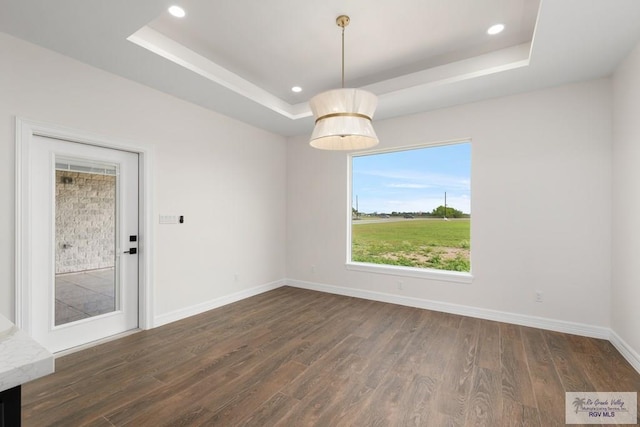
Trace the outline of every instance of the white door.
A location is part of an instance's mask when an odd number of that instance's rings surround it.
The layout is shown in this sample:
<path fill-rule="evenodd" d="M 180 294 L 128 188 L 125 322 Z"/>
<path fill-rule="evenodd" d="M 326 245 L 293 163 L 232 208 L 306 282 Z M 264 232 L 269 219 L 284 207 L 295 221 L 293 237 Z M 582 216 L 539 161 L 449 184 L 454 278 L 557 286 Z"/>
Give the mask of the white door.
<path fill-rule="evenodd" d="M 138 154 L 34 135 L 30 141 L 29 186 L 30 264 L 31 299 L 29 313 L 32 336 L 52 352 L 58 352 L 136 328 L 138 323 Z"/>

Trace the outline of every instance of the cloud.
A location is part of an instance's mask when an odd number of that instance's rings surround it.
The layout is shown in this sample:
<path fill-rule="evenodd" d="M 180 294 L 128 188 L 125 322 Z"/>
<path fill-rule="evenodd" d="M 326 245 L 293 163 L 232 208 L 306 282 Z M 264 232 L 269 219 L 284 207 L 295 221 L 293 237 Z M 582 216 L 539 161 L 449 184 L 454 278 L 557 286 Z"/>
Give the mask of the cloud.
<path fill-rule="evenodd" d="M 417 189 L 421 189 L 432 188 L 434 187 L 431 185 L 420 184 L 414 183 L 399 183 L 397 184 L 386 184 L 386 187 L 393 188 Z"/>
<path fill-rule="evenodd" d="M 467 190 L 470 186 L 470 179 L 467 177 L 453 175 L 407 170 L 354 170 L 354 174 L 361 174 L 376 177 L 391 181 L 402 181 L 400 182 L 391 182 L 384 184 L 386 187 L 397 188 L 444 188 L 450 190 Z"/>

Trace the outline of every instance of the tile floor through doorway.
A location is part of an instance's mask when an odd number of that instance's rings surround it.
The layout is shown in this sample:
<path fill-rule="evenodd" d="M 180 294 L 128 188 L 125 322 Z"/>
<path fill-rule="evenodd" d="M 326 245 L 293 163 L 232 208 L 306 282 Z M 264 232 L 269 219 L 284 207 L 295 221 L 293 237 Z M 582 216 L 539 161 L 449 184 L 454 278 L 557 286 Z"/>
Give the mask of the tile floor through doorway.
<path fill-rule="evenodd" d="M 110 312 L 115 310 L 114 268 L 73 273 L 57 274 L 55 280 L 55 324 L 59 325 L 106 313 Z"/>

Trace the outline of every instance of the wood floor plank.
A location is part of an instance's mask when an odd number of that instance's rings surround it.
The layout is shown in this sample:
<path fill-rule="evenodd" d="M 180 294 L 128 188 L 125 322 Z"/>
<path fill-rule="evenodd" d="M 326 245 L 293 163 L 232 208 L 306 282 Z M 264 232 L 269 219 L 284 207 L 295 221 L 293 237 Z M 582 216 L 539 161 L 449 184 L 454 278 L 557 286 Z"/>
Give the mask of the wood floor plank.
<path fill-rule="evenodd" d="M 449 413 L 443 413 L 436 410 L 429 411 L 428 425 L 447 427 L 459 427 L 464 426 L 464 420 L 457 416 L 448 414 Z"/>
<path fill-rule="evenodd" d="M 214 410 L 212 409 L 213 414 L 207 421 L 209 425 L 238 425 L 239 422 L 255 411 L 266 401 L 276 394 L 287 384 L 307 369 L 308 367 L 296 361 L 289 361 L 275 370 L 261 377 L 259 382 L 254 384 L 252 387 L 247 387 L 222 406 Z"/>
<path fill-rule="evenodd" d="M 501 392 L 503 399 L 507 399 L 524 407 L 536 407 L 536 403 L 535 399 L 524 348 L 520 333 L 520 328 L 514 325 L 500 324 L 500 352 Z"/>
<path fill-rule="evenodd" d="M 414 309 L 407 307 L 402 307 L 398 309 L 392 304 L 382 304 L 373 306 L 374 310 L 369 313 L 367 318 L 360 327 L 353 332 L 354 335 L 362 336 L 367 339 L 368 346 L 364 346 L 361 350 L 362 355 L 373 352 L 385 345 L 398 328 L 399 330 L 410 316 Z"/>
<path fill-rule="evenodd" d="M 188 406 L 172 417 L 164 420 L 157 420 L 152 423 L 154 424 L 139 424 L 135 422 L 130 425 L 137 427 L 143 425 L 163 426 L 170 427 L 209 427 L 212 425 L 208 422 L 212 414 L 207 409 L 200 406 Z"/>
<path fill-rule="evenodd" d="M 610 372 L 608 377 L 618 383 L 620 387 L 626 387 L 627 390 L 633 391 L 638 390 L 638 394 L 640 399 L 640 378 L 637 373 L 633 368 L 615 348 L 612 344 L 607 341 L 594 339 L 592 342 L 596 343 L 600 349 L 600 354 Z M 597 376 L 598 370 L 594 369 L 588 372 L 594 376 L 597 382 L 606 381 L 606 375 L 602 376 Z"/>
<path fill-rule="evenodd" d="M 409 340 L 403 353 L 398 357 L 394 367 L 394 371 L 395 375 L 402 376 L 406 378 L 413 378 L 416 376 L 426 377 L 432 370 L 428 367 L 435 361 L 439 359 L 435 351 L 446 351 L 446 341 L 438 339 L 446 335 L 439 335 L 437 325 L 432 322 L 429 315 L 430 312 L 422 310 L 420 321 L 413 327 L 408 330 L 408 336 Z M 440 359 L 444 367 L 446 363 L 444 355 Z M 450 342 L 453 343 L 456 332 L 452 333 Z"/>
<path fill-rule="evenodd" d="M 140 426 L 369 426 L 564 426 L 564 389 L 589 387 L 599 391 L 639 391 L 640 377 L 609 342 L 437 312 L 293 288 L 284 287 L 148 331 L 142 331 L 56 360 L 56 373 L 23 386 L 23 426 L 103 427 Z"/>
<path fill-rule="evenodd" d="M 522 328 L 522 334 L 525 350 L 528 357 L 528 365 L 540 419 L 541 424 L 545 426 L 559 426 L 564 424 L 565 414 L 565 392 L 553 361 L 553 358 L 546 344 L 541 330 L 529 328 Z"/>
<path fill-rule="evenodd" d="M 457 392 L 461 395 L 466 395 L 470 389 L 472 372 L 476 359 L 477 344 L 478 340 L 479 320 L 466 317 L 459 328 L 453 350 L 449 356 L 448 374 L 443 383 L 446 392 Z"/>
<path fill-rule="evenodd" d="M 429 329 L 425 331 L 429 336 L 420 341 L 420 347 L 413 352 L 414 357 L 413 362 L 414 371 L 425 376 L 429 376 L 435 379 L 440 379 L 444 377 L 456 342 L 457 330 L 447 326 L 436 324 Z M 418 342 L 419 338 L 415 338 L 414 343 Z"/>
<path fill-rule="evenodd" d="M 322 386 L 325 375 L 334 375 L 346 377 L 345 372 L 354 367 L 354 363 L 361 362 L 354 353 L 362 342 L 363 338 L 351 335 L 349 335 L 338 345 L 326 353 L 323 357 L 318 359 L 318 363 L 313 364 L 305 371 L 284 388 L 283 392 L 297 399 L 301 400 L 312 390 L 319 385 Z"/>
<path fill-rule="evenodd" d="M 201 411 L 203 407 L 199 402 L 199 397 L 216 389 L 219 384 L 235 380 L 235 374 L 230 374 L 225 371 L 213 371 L 209 376 L 189 378 L 178 384 L 167 385 L 143 396 L 134 397 L 130 399 L 122 406 L 116 410 L 107 413 L 105 417 L 116 426 L 137 425 L 144 425 L 156 420 L 156 425 L 169 419 Z M 176 410 L 179 406 L 180 410 Z"/>
<path fill-rule="evenodd" d="M 387 345 L 374 354 L 369 357 L 371 366 L 376 366 L 376 369 L 370 369 L 365 381 L 366 385 L 372 388 L 376 388 L 383 380 L 387 375 L 395 366 L 397 362 L 404 352 L 412 337 L 411 335 L 403 330 L 400 330 L 395 333 L 387 343 Z"/>
<path fill-rule="evenodd" d="M 597 391 L 637 392 L 637 408 L 640 408 L 640 378 L 630 365 L 628 365 L 621 355 L 607 352 L 608 356 L 604 357 L 602 353 L 597 352 L 594 354 L 577 353 L 576 358 L 580 366 Z M 640 424 L 640 411 L 638 411 L 638 417 L 635 423 Z"/>
<path fill-rule="evenodd" d="M 356 354 L 351 354 L 331 370 L 325 369 L 325 372 L 330 372 L 334 375 L 341 378 L 357 380 L 362 382 L 363 374 L 369 362 L 368 359 L 362 357 Z"/>
<path fill-rule="evenodd" d="M 468 405 L 466 407 L 466 420 L 465 425 L 470 426 L 493 426 L 498 425 L 501 419 L 503 403 L 501 393 L 501 383 L 499 371 L 494 371 L 478 365 L 475 367 Z"/>
<path fill-rule="evenodd" d="M 100 417 L 84 425 L 83 427 L 113 427 L 113 424 L 112 424 L 107 420 L 103 417 Z"/>
<path fill-rule="evenodd" d="M 342 377 L 345 381 L 345 386 L 339 388 L 336 393 L 331 402 L 319 416 L 316 425 L 321 426 L 352 426 L 357 424 L 361 421 L 360 412 L 373 390 L 359 381 Z M 355 416 L 356 422 L 349 421 L 347 418 L 351 416 Z"/>
<path fill-rule="evenodd" d="M 353 353 L 364 338 L 350 335 L 335 349 L 329 352 L 321 359 L 316 363 L 312 365 L 287 386 L 283 388 L 282 392 L 297 399 L 302 400 L 308 395 L 313 393 L 316 390 L 324 388 L 327 382 L 327 378 L 351 378 L 353 371 L 362 372 L 365 361 L 364 359 Z"/>
<path fill-rule="evenodd" d="M 93 375 L 87 376 L 76 382 L 72 386 L 73 390 L 82 395 L 90 392 L 105 382 L 110 382 L 125 385 L 134 378 L 142 376 L 152 376 L 168 368 L 165 360 L 170 360 L 174 363 L 193 363 L 193 360 L 196 356 L 190 353 L 182 351 L 178 347 L 165 352 L 166 359 L 159 359 L 156 355 L 147 355 L 131 362 L 114 366 L 113 369 L 106 369 Z"/>
<path fill-rule="evenodd" d="M 80 395 L 69 385 L 59 388 L 49 386 L 49 388 L 42 390 L 40 389 L 38 393 L 33 392 L 35 389 L 30 388 L 28 384 L 23 385 L 23 391 L 22 406 L 30 411 L 37 412 L 45 411 L 63 404 L 67 401 L 77 398 Z"/>
<path fill-rule="evenodd" d="M 259 328 L 254 331 L 256 333 L 237 337 L 226 340 L 222 340 L 208 352 L 204 352 L 199 355 L 194 355 L 191 351 L 186 351 L 187 355 L 197 357 L 198 363 L 193 363 L 192 358 L 188 358 L 178 361 L 172 361 L 171 365 L 166 365 L 165 369 L 159 372 L 153 373 L 153 376 L 164 383 L 171 383 L 181 378 L 196 374 L 202 371 L 203 367 L 210 369 L 221 369 L 226 366 L 229 366 L 249 357 L 255 349 L 265 344 L 265 340 L 268 342 L 274 339 L 273 334 L 269 331 L 265 331 Z"/>
<path fill-rule="evenodd" d="M 350 320 L 346 320 L 341 326 L 327 327 L 324 333 L 315 335 L 312 340 L 309 336 L 305 337 L 310 340 L 311 345 L 302 350 L 300 354 L 296 355 L 296 360 L 303 364 L 308 366 L 320 359 L 349 336 L 351 328 L 356 325 L 357 322 Z M 360 342 L 363 339 L 358 338 Z"/>
<path fill-rule="evenodd" d="M 566 334 L 548 331 L 544 331 L 543 336 L 551 353 L 556 370 L 563 385 L 564 391 L 581 392 L 596 391 L 588 377 L 584 375 L 573 352 L 569 343 L 566 338 Z"/>
<path fill-rule="evenodd" d="M 80 395 L 74 399 L 68 400 L 55 407 L 56 418 L 59 425 L 73 426 L 86 424 L 102 418 L 104 414 L 124 404 L 129 396 L 145 394 L 161 387 L 162 383 L 150 377 L 135 377 L 125 385 L 113 384 L 111 388 L 99 388 L 99 392 L 90 394 L 88 398 L 84 395 Z M 49 426 L 51 422 L 49 413 L 55 409 L 44 411 L 35 411 L 26 406 L 23 413 L 23 420 L 26 425 L 39 426 Z"/>
<path fill-rule="evenodd" d="M 368 405 L 360 414 L 359 422 L 363 425 L 368 426 L 377 426 L 392 425 L 394 421 L 403 419 L 404 415 L 401 405 L 402 397 L 410 385 L 409 381 L 405 378 L 393 375 L 388 375 L 383 382 L 376 387 L 370 397 L 367 401 Z"/>
<path fill-rule="evenodd" d="M 433 401 L 434 394 L 437 388 L 437 381 L 430 377 L 426 377 L 416 373 L 411 380 L 405 392 L 401 397 L 400 405 L 402 417 L 401 425 L 406 426 L 412 426 L 416 427 L 429 425 L 429 410 L 430 406 Z"/>
<path fill-rule="evenodd" d="M 279 392 L 261 405 L 258 409 L 249 414 L 239 425 L 246 427 L 263 427 L 274 423 L 274 420 L 280 420 L 284 418 L 286 414 L 293 411 L 299 401 L 283 394 Z"/>
<path fill-rule="evenodd" d="M 346 379 L 336 377 L 327 373 L 323 378 L 322 384 L 318 383 L 301 399 L 295 409 L 274 424 L 277 426 L 287 427 L 292 426 L 313 426 L 318 425 L 318 421 L 322 414 L 334 404 L 340 391 L 350 382 Z"/>
<path fill-rule="evenodd" d="M 431 405 L 431 409 L 440 416 L 443 424 L 464 425 L 472 385 L 473 373 L 475 364 L 480 320 L 467 317 L 463 317 L 459 326 L 446 369 L 446 374 L 441 377 L 435 398 Z"/>
<path fill-rule="evenodd" d="M 501 420 L 501 425 L 517 427 L 542 427 L 540 423 L 540 417 L 537 409 L 525 406 L 509 399 L 503 399 L 503 406 Z"/>
<path fill-rule="evenodd" d="M 273 373 L 285 366 L 305 367 L 304 369 L 300 369 L 298 374 L 291 378 L 285 383 L 288 384 L 306 370 L 306 366 L 295 359 L 302 349 L 308 348 L 308 343 L 302 341 L 290 340 L 274 341 L 266 352 L 270 357 L 261 357 L 263 353 L 261 350 L 256 351 L 248 358 L 240 363 L 230 366 L 230 372 L 235 373 L 234 379 L 228 382 L 236 392 L 242 392 L 261 383 Z M 210 392 L 200 397 L 210 409 L 215 410 L 227 403 L 228 398 L 222 395 L 215 390 L 211 390 Z"/>
<path fill-rule="evenodd" d="M 599 351 L 596 341 L 604 341 L 593 338 L 589 338 L 571 334 L 566 334 L 565 337 L 569 346 L 574 353 L 593 354 Z"/>
<path fill-rule="evenodd" d="M 498 323 L 489 321 L 481 321 L 478 342 L 478 347 L 477 351 L 478 355 L 478 359 L 477 363 L 480 367 L 495 371 L 500 371 L 500 359 L 495 356 L 500 353 L 500 329 Z"/>

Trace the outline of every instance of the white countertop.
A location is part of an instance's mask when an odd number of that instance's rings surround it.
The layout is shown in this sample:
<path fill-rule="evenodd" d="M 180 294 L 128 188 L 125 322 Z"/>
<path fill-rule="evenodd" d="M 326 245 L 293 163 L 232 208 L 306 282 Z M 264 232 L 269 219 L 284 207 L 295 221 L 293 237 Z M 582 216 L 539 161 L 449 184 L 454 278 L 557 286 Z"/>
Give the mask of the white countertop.
<path fill-rule="evenodd" d="M 54 372 L 54 358 L 52 354 L 22 331 L 18 329 L 15 325 L 0 314 L 0 391 L 6 390 Z"/>

